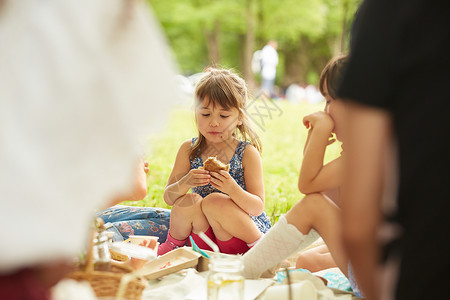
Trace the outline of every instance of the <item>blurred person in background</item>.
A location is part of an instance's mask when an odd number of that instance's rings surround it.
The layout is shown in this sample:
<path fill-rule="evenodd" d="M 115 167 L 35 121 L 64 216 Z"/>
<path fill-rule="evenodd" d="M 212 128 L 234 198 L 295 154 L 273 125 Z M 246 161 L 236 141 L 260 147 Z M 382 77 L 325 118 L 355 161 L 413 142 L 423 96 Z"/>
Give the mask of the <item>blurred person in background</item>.
<path fill-rule="evenodd" d="M 274 87 L 276 75 L 276 70 L 278 63 L 278 52 L 277 54 L 278 43 L 274 40 L 270 40 L 263 48 L 261 51 L 261 70 L 262 84 L 261 88 L 263 93 L 265 93 L 268 97 L 272 98 L 276 97 L 274 90 Z"/>

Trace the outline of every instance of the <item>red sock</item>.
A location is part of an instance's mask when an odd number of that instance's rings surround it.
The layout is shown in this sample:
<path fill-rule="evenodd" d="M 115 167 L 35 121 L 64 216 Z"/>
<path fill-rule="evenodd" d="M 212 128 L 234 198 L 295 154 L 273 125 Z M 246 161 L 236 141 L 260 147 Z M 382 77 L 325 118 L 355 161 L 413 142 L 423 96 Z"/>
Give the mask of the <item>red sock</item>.
<path fill-rule="evenodd" d="M 192 232 L 191 232 L 190 236 L 191 236 L 197 246 L 201 249 L 206 250 L 213 251 L 213 249 L 203 241 L 203 239 L 198 236 L 199 235 Z M 205 235 L 209 237 L 212 241 L 216 242 L 216 240 L 213 232 L 211 227 L 209 227 L 205 233 Z M 188 245 L 191 245 L 190 241 L 188 239 Z"/>
<path fill-rule="evenodd" d="M 176 248 L 184 246 L 185 242 L 186 242 L 187 238 L 183 240 L 178 240 L 174 238 L 170 235 L 170 230 L 169 230 L 166 241 L 158 246 L 157 255 L 159 256 L 164 254 Z"/>

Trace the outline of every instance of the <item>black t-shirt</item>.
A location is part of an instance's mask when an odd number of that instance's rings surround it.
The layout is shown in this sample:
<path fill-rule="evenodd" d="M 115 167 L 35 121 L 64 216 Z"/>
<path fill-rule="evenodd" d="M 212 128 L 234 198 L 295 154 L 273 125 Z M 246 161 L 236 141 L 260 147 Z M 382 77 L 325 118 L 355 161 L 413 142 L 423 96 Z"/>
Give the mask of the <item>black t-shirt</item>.
<path fill-rule="evenodd" d="M 391 218 L 401 226 L 403 233 L 401 238 L 396 241 L 396 248 L 388 248 L 398 250 L 402 256 L 396 299 L 432 299 L 432 295 L 440 295 L 450 283 L 450 250 L 448 239 L 450 228 L 450 190 L 449 171 L 450 143 L 448 135 L 450 131 L 450 43 L 450 1 L 419 0 L 370 0 L 364 2 L 357 13 L 353 27 L 349 62 L 338 92 L 341 97 L 386 110 L 391 114 L 398 145 L 400 173 L 398 204 L 398 211 Z"/>

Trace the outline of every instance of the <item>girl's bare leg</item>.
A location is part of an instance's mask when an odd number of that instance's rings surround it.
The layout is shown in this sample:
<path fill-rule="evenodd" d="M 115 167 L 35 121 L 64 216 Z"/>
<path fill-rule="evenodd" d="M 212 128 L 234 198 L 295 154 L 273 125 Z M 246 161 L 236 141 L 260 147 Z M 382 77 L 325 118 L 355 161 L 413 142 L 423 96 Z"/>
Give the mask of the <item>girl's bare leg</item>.
<path fill-rule="evenodd" d="M 265 271 L 276 267 L 280 262 L 300 249 L 306 243 L 309 232 L 313 229 L 317 230 L 329 247 L 334 259 L 345 275 L 347 271 L 347 260 L 344 254 L 341 239 L 339 216 L 340 216 L 339 210 L 335 204 L 328 200 L 320 194 L 311 194 L 306 196 L 292 208 L 285 216 L 281 216 L 278 221 L 253 248 L 244 255 L 244 273 L 247 278 L 257 278 Z"/>
<path fill-rule="evenodd" d="M 297 257 L 296 264 L 296 268 L 306 269 L 312 272 L 315 272 L 326 269 L 336 267 L 336 263 L 335 263 L 327 246 L 325 245 L 321 245 L 316 247 L 309 249 L 303 252 Z"/>
<path fill-rule="evenodd" d="M 183 246 L 191 232 L 197 233 L 201 231 L 206 231 L 209 227 L 208 221 L 202 211 L 201 206 L 203 198 L 197 194 L 191 193 L 180 197 L 173 206 L 171 210 L 170 226 L 166 242 L 158 246 L 158 255 L 162 255 L 178 247 Z"/>
<path fill-rule="evenodd" d="M 191 232 L 197 233 L 200 231 L 206 231 L 209 226 L 208 222 L 205 216 L 202 211 L 201 206 L 203 198 L 199 195 L 194 193 L 189 193 L 191 194 L 187 194 L 176 201 L 175 205 L 171 208 L 170 231 L 170 235 L 177 240 L 181 240 L 185 239 L 189 236 Z"/>
<path fill-rule="evenodd" d="M 234 237 L 235 237 L 249 244 L 253 243 L 261 237 L 261 233 L 252 220 L 249 215 L 236 205 L 229 196 L 219 193 L 212 193 L 203 199 L 202 204 L 202 208 L 205 215 L 214 232 L 216 238 L 222 241 L 226 241 Z"/>
<path fill-rule="evenodd" d="M 287 222 L 295 226 L 301 233 L 307 233 L 313 228 L 320 234 L 327 246 L 336 264 L 346 276 L 347 274 L 347 269 L 348 259 L 343 248 L 340 217 L 341 216 L 339 208 L 337 207 L 335 203 L 327 199 L 320 194 L 312 194 L 305 197 L 290 210 L 286 215 Z"/>

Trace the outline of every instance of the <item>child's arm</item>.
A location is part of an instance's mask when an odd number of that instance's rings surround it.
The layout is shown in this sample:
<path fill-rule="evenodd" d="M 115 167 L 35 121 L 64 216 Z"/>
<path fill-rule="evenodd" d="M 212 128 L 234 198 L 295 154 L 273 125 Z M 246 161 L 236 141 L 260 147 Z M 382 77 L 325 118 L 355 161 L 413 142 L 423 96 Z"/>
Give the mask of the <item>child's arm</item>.
<path fill-rule="evenodd" d="M 190 188 L 197 186 L 202 186 L 208 184 L 211 176 L 210 176 L 208 171 L 196 169 L 190 170 L 189 152 L 191 145 L 191 140 L 186 140 L 181 146 L 177 154 L 173 169 L 169 177 L 168 182 L 164 191 L 164 201 L 169 205 L 174 205 L 177 200 L 188 192 Z"/>
<path fill-rule="evenodd" d="M 231 176 L 227 171 L 219 171 L 221 173 L 211 172 L 211 184 L 216 188 L 230 196 L 230 197 L 242 210 L 251 215 L 256 216 L 260 215 L 264 209 L 265 194 L 264 189 L 262 163 L 259 153 L 254 146 L 248 145 L 245 150 L 242 162 L 244 170 L 244 177 L 247 191 L 242 189 Z"/>
<path fill-rule="evenodd" d="M 330 116 L 324 112 L 320 111 L 306 116 L 303 120 L 304 125 L 310 129 L 304 151 L 304 155 L 299 177 L 298 186 L 300 191 L 305 194 L 324 191 L 328 189 L 334 188 L 340 185 L 341 176 L 339 176 L 342 158 L 338 158 L 325 165 L 323 163 L 326 147 L 335 140 L 330 140 L 334 123 Z"/>

